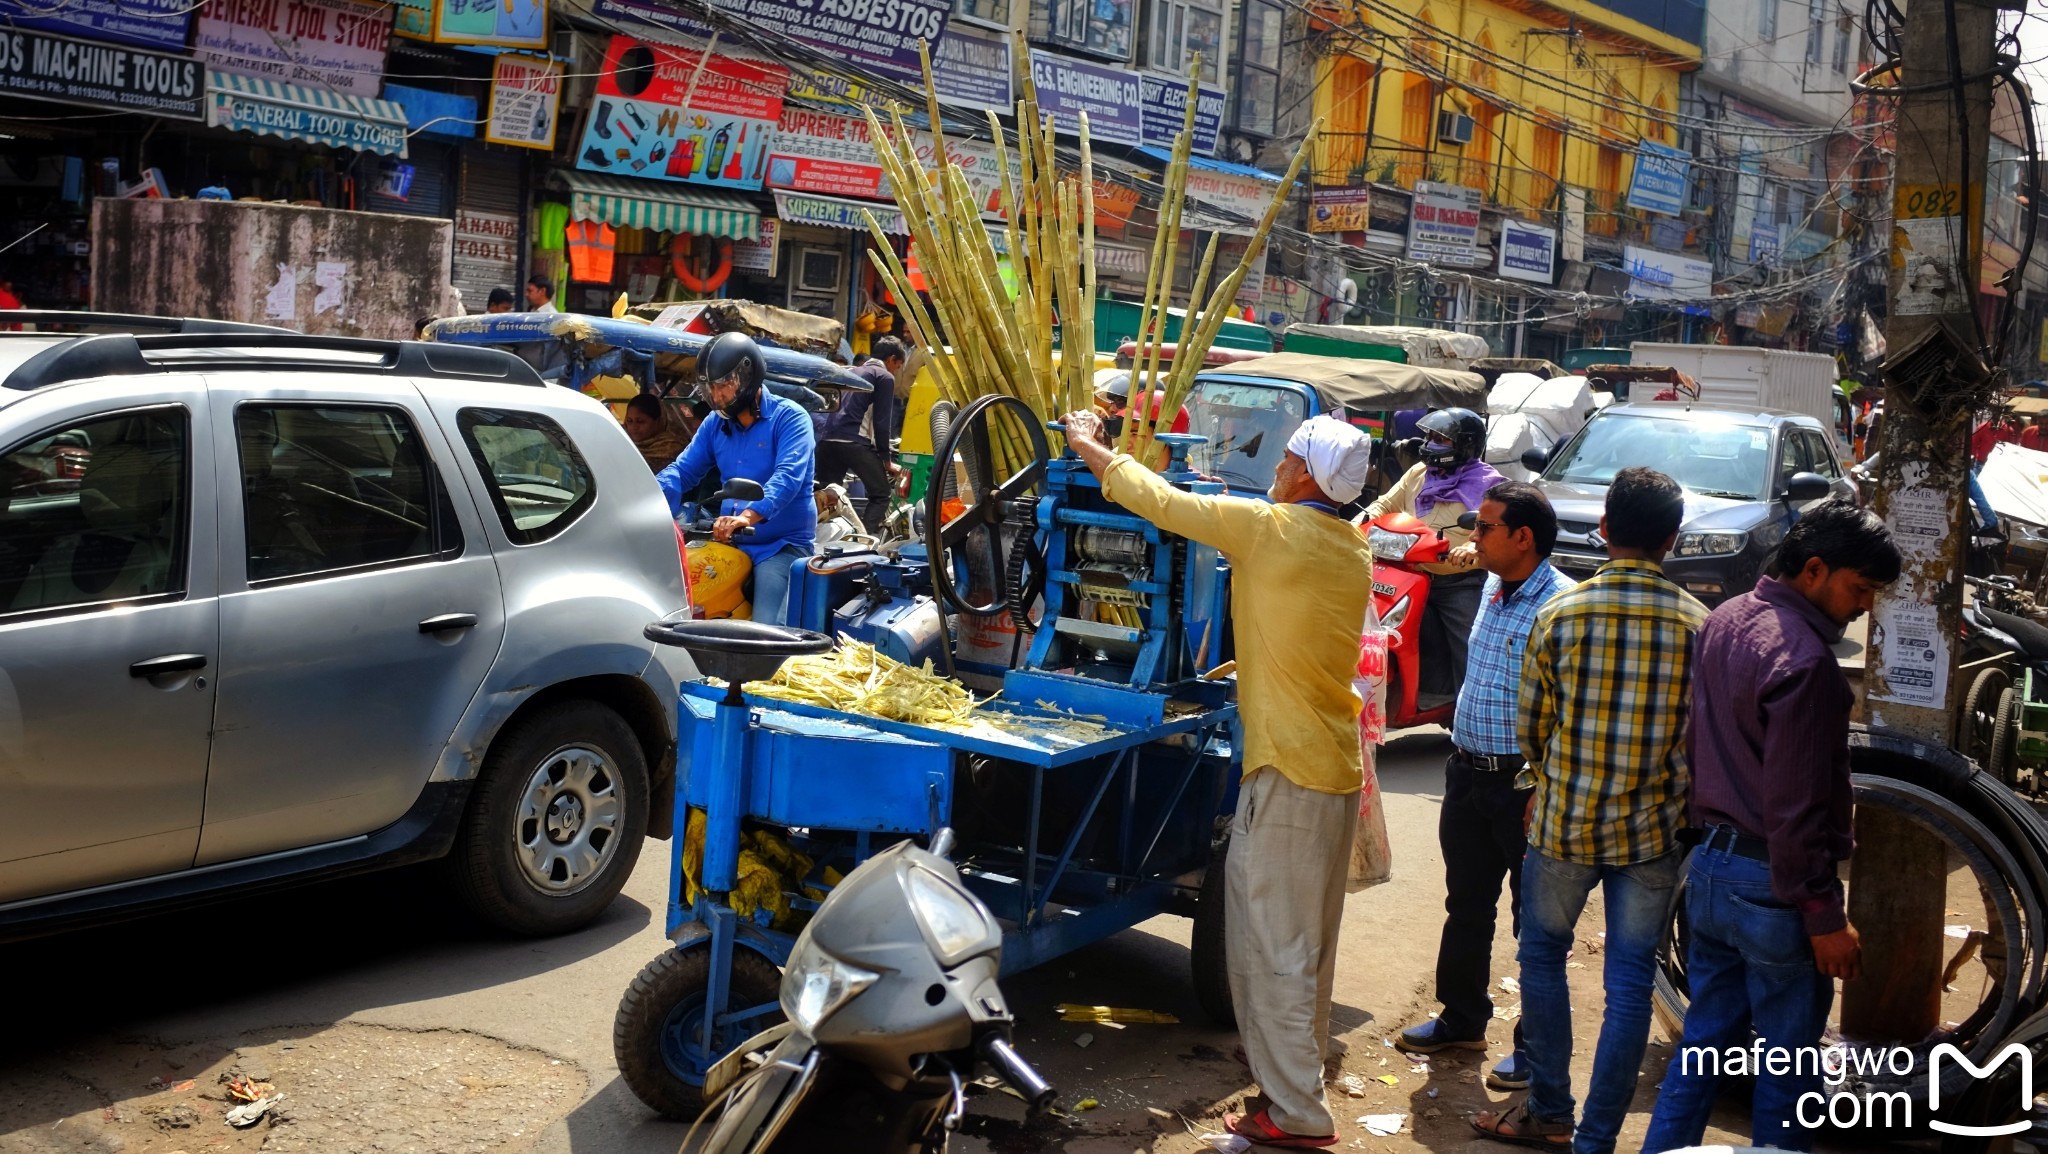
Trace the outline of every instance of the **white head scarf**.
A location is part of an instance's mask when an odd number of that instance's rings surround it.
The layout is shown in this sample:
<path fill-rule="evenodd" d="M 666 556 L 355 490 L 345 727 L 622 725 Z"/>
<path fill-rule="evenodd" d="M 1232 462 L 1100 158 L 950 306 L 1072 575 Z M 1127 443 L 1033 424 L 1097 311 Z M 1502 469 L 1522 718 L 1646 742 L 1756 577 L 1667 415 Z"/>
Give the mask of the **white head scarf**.
<path fill-rule="evenodd" d="M 1339 418 L 1325 413 L 1304 422 L 1289 439 L 1285 450 L 1305 459 L 1311 476 L 1327 496 L 1340 505 L 1353 501 L 1361 494 L 1370 465 L 1370 437 Z"/>

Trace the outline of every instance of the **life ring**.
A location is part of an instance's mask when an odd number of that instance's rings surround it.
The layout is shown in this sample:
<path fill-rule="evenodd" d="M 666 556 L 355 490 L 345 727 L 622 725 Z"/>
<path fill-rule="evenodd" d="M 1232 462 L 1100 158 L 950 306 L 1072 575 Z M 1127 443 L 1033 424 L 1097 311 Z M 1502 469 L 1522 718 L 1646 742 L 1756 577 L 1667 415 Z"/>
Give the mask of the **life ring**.
<path fill-rule="evenodd" d="M 709 274 L 700 277 L 693 271 L 696 264 L 694 249 L 695 235 L 678 233 L 672 245 L 671 254 L 672 269 L 679 283 L 692 292 L 703 294 L 714 293 L 724 286 L 731 274 L 733 266 L 733 243 L 730 238 L 716 238 L 717 262 Z"/>

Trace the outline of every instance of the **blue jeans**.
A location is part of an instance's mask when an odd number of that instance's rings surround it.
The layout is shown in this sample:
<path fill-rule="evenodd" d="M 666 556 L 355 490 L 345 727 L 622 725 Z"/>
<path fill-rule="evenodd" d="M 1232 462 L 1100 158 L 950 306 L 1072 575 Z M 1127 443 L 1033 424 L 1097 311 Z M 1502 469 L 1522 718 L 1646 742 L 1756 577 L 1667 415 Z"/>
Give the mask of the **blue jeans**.
<path fill-rule="evenodd" d="M 1794 1112 L 1801 1094 L 1822 1091 L 1818 1048 L 1833 998 L 1833 983 L 1817 971 L 1801 915 L 1774 898 L 1767 864 L 1717 849 L 1696 851 L 1689 875 L 1685 899 L 1689 934 L 1687 966 L 1691 997 L 1681 1044 L 1667 1072 L 1645 1143 L 1646 1154 L 1695 1145 L 1701 1141 L 1719 1086 L 1718 1065 L 1686 1057 L 1706 1047 L 1725 1055 L 1731 1047 L 1751 1047 L 1753 1029 L 1770 1056 L 1783 1052 L 1796 1064 L 1792 1072 L 1772 1074 L 1768 1065 L 1755 1081 L 1752 1104 L 1752 1144 L 1798 1152 L 1812 1149 L 1813 1132 L 1797 1124 Z"/>
<path fill-rule="evenodd" d="M 1565 965 L 1586 899 L 1596 886 L 1602 887 L 1606 911 L 1604 954 L 1605 1015 L 1596 1051 L 1588 1097 L 1572 1143 L 1577 1154 L 1611 1154 L 1635 1091 L 1648 1040 L 1656 948 L 1667 924 L 1684 859 L 1683 850 L 1628 865 L 1582 864 L 1548 857 L 1532 846 L 1523 858 L 1522 913 L 1518 956 L 1521 961 L 1524 1038 L 1532 1085 L 1527 1109 L 1539 1119 L 1570 1121 L 1576 1107 L 1571 1089 L 1572 1017 Z"/>
<path fill-rule="evenodd" d="M 752 605 L 752 620 L 775 625 L 785 624 L 787 617 L 787 597 L 792 566 L 810 556 L 809 550 L 790 545 L 752 563 L 753 590 Z"/>

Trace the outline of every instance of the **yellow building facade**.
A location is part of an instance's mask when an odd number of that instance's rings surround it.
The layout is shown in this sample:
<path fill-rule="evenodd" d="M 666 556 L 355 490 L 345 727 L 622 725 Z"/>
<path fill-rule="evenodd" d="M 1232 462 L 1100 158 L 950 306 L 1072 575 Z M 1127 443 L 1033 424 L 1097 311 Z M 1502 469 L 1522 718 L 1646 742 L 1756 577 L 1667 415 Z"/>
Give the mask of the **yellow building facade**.
<path fill-rule="evenodd" d="M 1595 237 L 1628 233 L 1630 221 L 1642 219 L 1625 204 L 1634 161 L 1644 142 L 1677 147 L 1681 76 L 1699 66 L 1698 44 L 1616 11 L 1579 0 L 1346 0 L 1318 5 L 1309 21 L 1307 44 L 1315 74 L 1314 107 L 1326 130 L 1314 160 L 1314 185 L 1332 188 L 1438 181 L 1482 189 L 1486 202 L 1520 216 L 1558 221 L 1562 208 L 1579 200 L 1565 190 L 1583 189 L 1585 232 Z"/>

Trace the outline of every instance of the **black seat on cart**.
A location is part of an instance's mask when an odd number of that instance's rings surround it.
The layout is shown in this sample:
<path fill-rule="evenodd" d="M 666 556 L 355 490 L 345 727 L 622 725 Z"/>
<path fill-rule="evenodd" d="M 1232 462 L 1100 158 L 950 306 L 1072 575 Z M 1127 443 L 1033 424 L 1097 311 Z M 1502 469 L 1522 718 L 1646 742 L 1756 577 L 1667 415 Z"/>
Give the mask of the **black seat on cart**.
<path fill-rule="evenodd" d="M 2026 658 L 2031 662 L 2048 661 L 2048 627 L 2026 618 L 1983 606 L 1976 607 L 1992 625 L 2018 641 Z"/>

